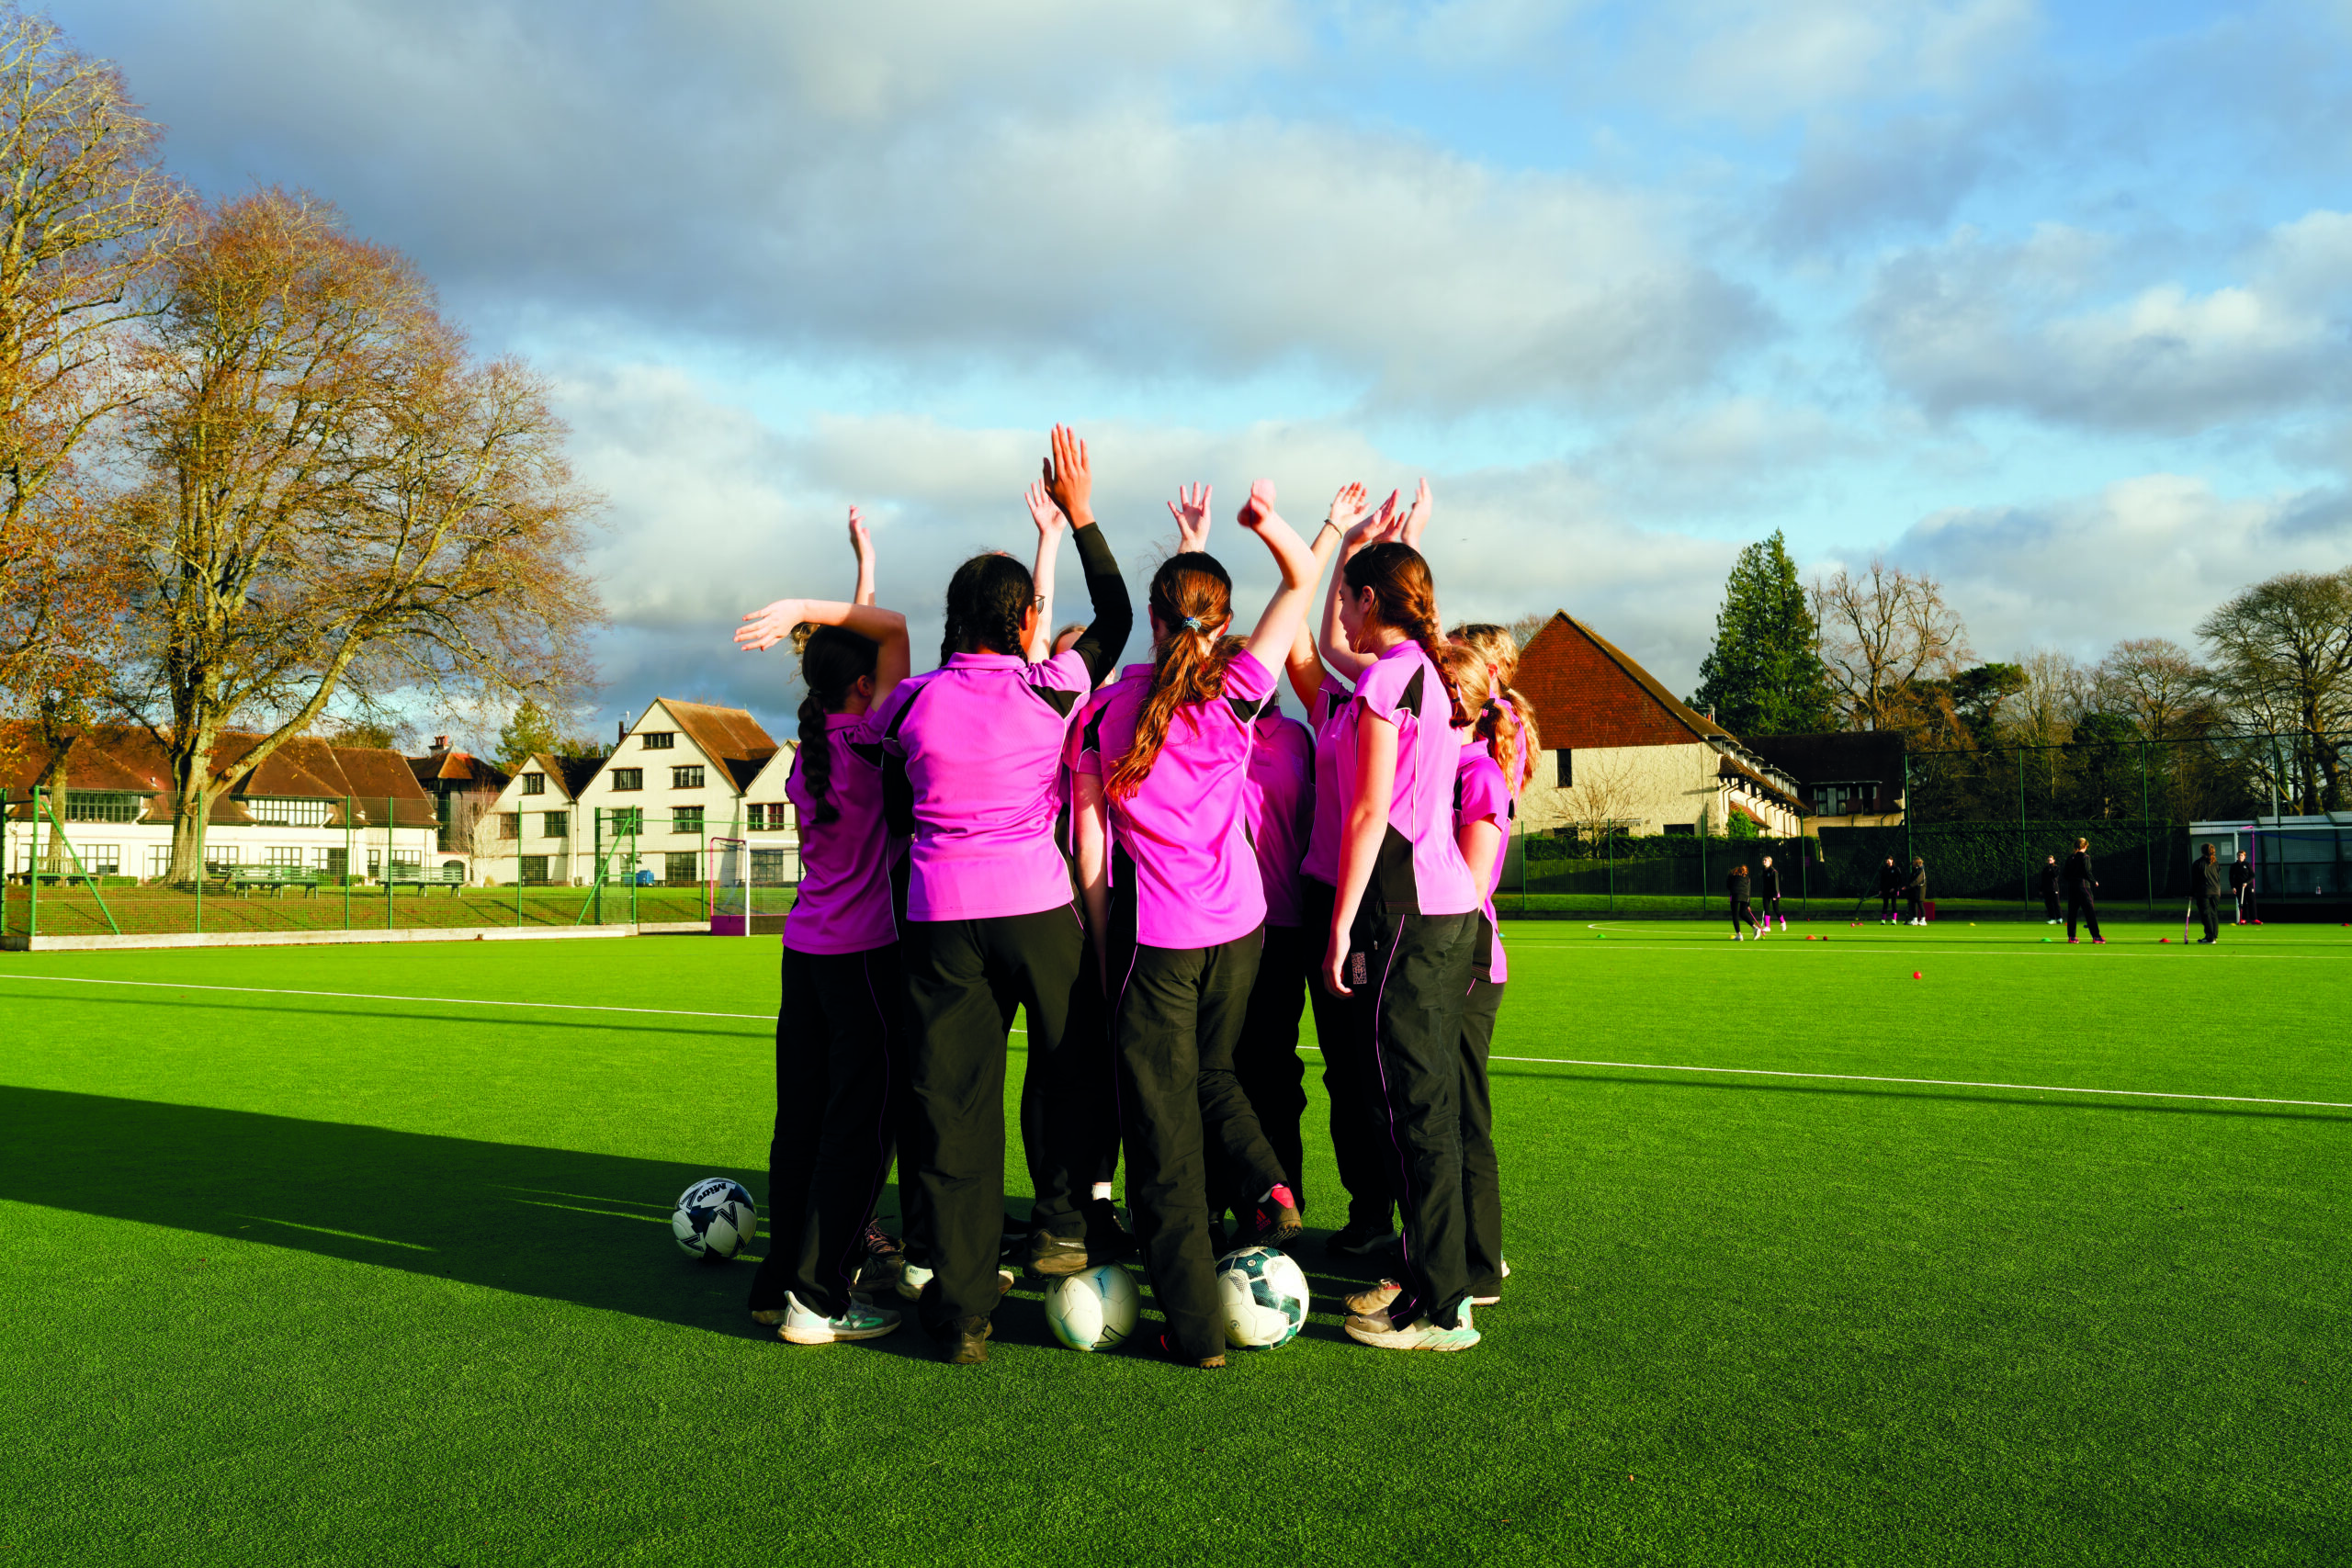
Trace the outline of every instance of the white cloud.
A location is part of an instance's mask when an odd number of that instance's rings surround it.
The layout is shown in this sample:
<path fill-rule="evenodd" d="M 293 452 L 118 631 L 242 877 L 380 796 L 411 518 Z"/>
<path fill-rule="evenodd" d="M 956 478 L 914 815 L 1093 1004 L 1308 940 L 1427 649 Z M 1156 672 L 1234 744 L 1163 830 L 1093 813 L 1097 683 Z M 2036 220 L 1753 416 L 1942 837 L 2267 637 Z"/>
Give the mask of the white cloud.
<path fill-rule="evenodd" d="M 2112 429 L 2186 433 L 2341 394 L 2347 381 L 2344 343 L 2352 321 L 2352 216 L 2321 210 L 2272 231 L 2245 259 L 2245 281 L 2199 291 L 2175 282 L 2159 282 L 2121 298 L 2078 305 L 2107 248 L 2072 231 L 2049 230 L 2021 246 L 1991 245 L 1966 231 L 1944 246 L 1901 254 L 1883 268 L 1860 318 L 1891 382 L 1939 415 L 1978 407 L 2020 410 L 2052 422 Z"/>
<path fill-rule="evenodd" d="M 1645 49 L 1652 74 L 1679 84 L 1681 100 L 1693 110 L 1749 120 L 1815 113 L 1835 104 L 1962 91 L 2015 56 L 2039 32 L 2040 6 L 2031 0 L 1669 0 L 1645 9 Z"/>

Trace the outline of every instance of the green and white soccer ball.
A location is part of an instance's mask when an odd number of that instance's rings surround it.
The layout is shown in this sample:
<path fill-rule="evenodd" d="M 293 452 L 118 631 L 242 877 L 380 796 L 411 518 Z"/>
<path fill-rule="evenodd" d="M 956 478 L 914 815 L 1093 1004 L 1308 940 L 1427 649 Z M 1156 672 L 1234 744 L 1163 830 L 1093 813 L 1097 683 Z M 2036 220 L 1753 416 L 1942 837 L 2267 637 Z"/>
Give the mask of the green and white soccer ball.
<path fill-rule="evenodd" d="M 1306 1279 L 1296 1262 L 1275 1247 L 1261 1246 L 1239 1249 L 1218 1260 L 1217 1280 L 1226 1319 L 1226 1337 L 1229 1344 L 1244 1349 L 1274 1348 L 1288 1342 L 1299 1333 L 1308 1314 L 1309 1292 Z"/>
<path fill-rule="evenodd" d="M 1130 1273 L 1117 1263 L 1104 1263 L 1057 1280 L 1046 1293 L 1046 1314 L 1053 1332 L 1065 1346 L 1082 1351 L 1107 1349 L 1118 1345 L 1135 1329 L 1139 1309 L 1139 1292 Z"/>
<path fill-rule="evenodd" d="M 684 1252 L 711 1262 L 730 1259 L 746 1250 L 757 1235 L 757 1209 L 749 1192 L 739 1183 L 725 1178 L 707 1178 L 693 1184 L 679 1198 L 671 1222 L 673 1236 Z"/>

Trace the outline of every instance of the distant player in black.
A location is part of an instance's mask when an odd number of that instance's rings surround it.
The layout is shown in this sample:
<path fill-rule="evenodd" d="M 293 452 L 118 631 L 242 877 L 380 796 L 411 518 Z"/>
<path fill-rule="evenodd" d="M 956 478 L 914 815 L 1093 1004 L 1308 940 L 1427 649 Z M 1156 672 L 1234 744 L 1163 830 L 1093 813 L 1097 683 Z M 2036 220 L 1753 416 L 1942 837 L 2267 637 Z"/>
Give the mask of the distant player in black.
<path fill-rule="evenodd" d="M 2208 842 L 2198 859 L 2192 863 L 2191 878 L 2192 901 L 2205 931 L 2200 944 L 2217 943 L 2220 926 L 2218 910 L 2223 892 L 2223 873 L 2217 860 L 2215 848 Z"/>
<path fill-rule="evenodd" d="M 1743 919 L 1760 939 L 1750 900 L 1750 878 L 1747 866 L 1741 864 L 1725 878 L 1735 940 L 1744 940 L 1744 934 L 1740 930 Z"/>
<path fill-rule="evenodd" d="M 2246 852 L 2241 851 L 2229 871 L 2230 885 L 2235 904 L 2236 923 L 2260 926 L 2263 922 L 2259 918 L 2255 870 L 2251 864 Z"/>
<path fill-rule="evenodd" d="M 1769 855 L 1762 857 L 1758 880 L 1763 908 L 1764 929 L 1769 931 L 1773 920 L 1778 918 L 1781 931 L 1786 930 L 1785 917 L 1781 913 L 1781 874 Z"/>
<path fill-rule="evenodd" d="M 1907 924 L 1921 926 L 1927 923 L 1925 913 L 1927 875 L 1923 858 L 1915 856 L 1909 876 L 1904 883 L 1903 888 L 1907 907 Z"/>
<path fill-rule="evenodd" d="M 1894 923 L 1897 898 L 1905 880 L 1894 859 L 1891 855 L 1884 860 L 1879 877 L 1879 894 L 1882 903 L 1881 923 Z"/>
<path fill-rule="evenodd" d="M 2098 885 L 2087 849 L 2087 839 L 2077 838 L 2074 852 L 2062 868 L 2060 881 L 2066 897 L 2066 922 L 2069 944 L 2075 943 L 2078 919 L 2086 922 L 2094 944 L 2103 944 L 2096 911 L 2095 890 Z"/>
<path fill-rule="evenodd" d="M 2059 868 L 2057 858 L 2053 854 L 2046 857 L 2045 864 L 2039 874 L 2039 889 L 2045 907 L 2046 924 L 2061 924 L 2062 914 L 2059 897 Z"/>

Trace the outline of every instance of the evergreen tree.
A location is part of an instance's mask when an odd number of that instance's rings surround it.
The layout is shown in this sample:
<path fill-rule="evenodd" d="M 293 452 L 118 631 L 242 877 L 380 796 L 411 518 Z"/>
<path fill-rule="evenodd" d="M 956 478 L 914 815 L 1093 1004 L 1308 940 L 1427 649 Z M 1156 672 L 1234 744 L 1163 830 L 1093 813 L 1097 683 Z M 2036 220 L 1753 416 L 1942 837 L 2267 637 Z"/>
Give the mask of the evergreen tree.
<path fill-rule="evenodd" d="M 501 728 L 494 760 L 501 770 L 512 774 L 535 753 L 558 751 L 560 746 L 555 720 L 534 701 L 526 697 L 518 704 L 510 721 Z"/>
<path fill-rule="evenodd" d="M 1701 713 L 1713 709 L 1719 725 L 1740 736 L 1804 733 L 1834 728 L 1830 695 L 1818 649 L 1818 626 L 1781 531 L 1743 548 L 1727 580 L 1713 647 L 1702 663 L 1700 689 L 1688 700 Z"/>

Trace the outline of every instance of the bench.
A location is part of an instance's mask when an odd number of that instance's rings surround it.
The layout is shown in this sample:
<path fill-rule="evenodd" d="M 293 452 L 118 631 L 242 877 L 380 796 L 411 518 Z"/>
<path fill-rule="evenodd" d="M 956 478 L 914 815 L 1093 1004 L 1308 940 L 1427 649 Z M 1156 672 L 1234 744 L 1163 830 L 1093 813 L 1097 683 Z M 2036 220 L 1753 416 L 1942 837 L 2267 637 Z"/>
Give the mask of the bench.
<path fill-rule="evenodd" d="M 416 886 L 422 896 L 434 887 L 448 886 L 454 898 L 458 897 L 465 885 L 465 875 L 462 868 L 444 868 L 432 873 L 418 873 L 403 874 L 397 872 L 381 879 L 389 894 L 403 886 Z"/>
<path fill-rule="evenodd" d="M 99 874 L 70 872 L 26 872 L 14 874 L 10 879 L 21 886 L 74 886 L 89 885 L 99 882 L 101 878 Z"/>
<path fill-rule="evenodd" d="M 287 887 L 300 887 L 310 897 L 314 897 L 321 881 L 320 874 L 297 866 L 263 866 L 225 871 L 222 875 L 224 889 L 238 893 L 240 897 L 249 897 L 252 889 L 261 887 L 270 889 L 275 897 L 281 897 Z"/>

